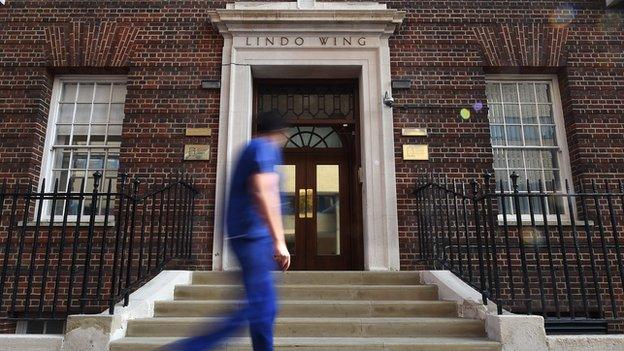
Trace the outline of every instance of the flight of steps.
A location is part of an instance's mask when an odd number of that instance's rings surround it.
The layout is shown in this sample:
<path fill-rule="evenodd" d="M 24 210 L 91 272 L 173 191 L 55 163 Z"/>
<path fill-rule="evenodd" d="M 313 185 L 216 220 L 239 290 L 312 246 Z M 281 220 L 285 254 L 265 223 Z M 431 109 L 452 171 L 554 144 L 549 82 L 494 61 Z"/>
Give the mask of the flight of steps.
<path fill-rule="evenodd" d="M 280 310 L 275 329 L 275 350 L 328 351 L 350 350 L 359 351 L 385 350 L 408 351 L 501 351 L 500 344 L 486 339 L 483 321 L 458 318 L 456 303 L 439 301 L 436 286 L 420 284 L 418 272 L 289 272 L 277 274 L 280 297 Z M 228 272 L 194 272 L 191 285 L 176 287 L 174 301 L 156 302 L 154 318 L 129 320 L 126 337 L 111 343 L 110 351 L 138 351 L 153 350 L 160 346 L 196 331 L 198 325 L 206 325 L 239 304 L 242 291 L 235 274 Z M 250 341 L 245 331 L 241 336 L 230 339 L 219 350 L 235 351 L 252 350 Z"/>

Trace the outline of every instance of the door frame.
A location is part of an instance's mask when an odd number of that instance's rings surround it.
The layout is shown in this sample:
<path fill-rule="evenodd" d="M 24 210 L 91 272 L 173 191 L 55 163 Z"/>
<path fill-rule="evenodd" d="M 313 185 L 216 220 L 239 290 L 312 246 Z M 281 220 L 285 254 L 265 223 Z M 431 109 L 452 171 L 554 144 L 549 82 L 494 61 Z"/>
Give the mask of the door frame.
<path fill-rule="evenodd" d="M 384 91 L 391 93 L 388 38 L 366 42 L 374 44 L 368 47 L 348 49 L 348 57 L 342 49 L 331 50 L 320 48 L 241 48 L 229 39 L 225 41 L 222 72 L 215 197 L 212 270 L 238 270 L 236 261 L 229 249 L 229 243 L 224 238 L 226 228 L 223 221 L 233 165 L 241 149 L 251 137 L 252 123 L 253 78 L 258 75 L 269 77 L 277 75 L 296 78 L 319 77 L 358 77 L 359 87 L 360 121 L 362 199 L 364 263 L 364 269 L 376 271 L 388 270 L 397 271 L 400 267 L 395 159 L 396 155 L 392 110 L 383 104 Z"/>
<path fill-rule="evenodd" d="M 345 138 L 341 136 L 341 140 L 348 145 L 340 151 L 334 152 L 327 150 L 320 152 L 314 149 L 284 149 L 285 158 L 290 154 L 302 153 L 308 155 L 323 155 L 328 153 L 344 155 L 349 173 L 346 178 L 347 187 L 345 190 L 348 195 L 349 215 L 350 219 L 349 228 L 351 232 L 349 245 L 350 251 L 346 270 L 364 270 L 364 249 L 363 226 L 362 193 L 361 171 L 360 128 L 360 101 L 359 82 L 357 78 L 255 78 L 253 82 L 252 113 L 252 136 L 257 131 L 257 114 L 259 109 L 258 94 L 262 85 L 296 84 L 317 85 L 327 84 L 352 85 L 354 92 L 354 108 L 352 120 L 341 119 L 321 120 L 298 120 L 295 125 L 336 126 L 348 124 L 353 133 L 352 138 Z"/>

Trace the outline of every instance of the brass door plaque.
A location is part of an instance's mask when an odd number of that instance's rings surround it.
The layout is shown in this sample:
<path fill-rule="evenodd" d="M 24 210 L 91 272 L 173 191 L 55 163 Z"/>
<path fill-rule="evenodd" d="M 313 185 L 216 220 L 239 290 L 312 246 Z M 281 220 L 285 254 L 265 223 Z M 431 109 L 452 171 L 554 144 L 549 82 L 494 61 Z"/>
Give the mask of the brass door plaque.
<path fill-rule="evenodd" d="M 210 152 L 210 146 L 202 144 L 188 144 L 190 145 L 185 145 L 184 150 L 184 160 L 209 160 Z"/>
<path fill-rule="evenodd" d="M 186 128 L 186 136 L 210 136 L 211 134 L 211 129 L 209 128 Z"/>
<path fill-rule="evenodd" d="M 402 131 L 402 136 L 427 136 L 427 129 L 425 128 L 403 128 Z"/>
<path fill-rule="evenodd" d="M 404 144 L 403 147 L 403 160 L 429 160 L 428 144 Z"/>

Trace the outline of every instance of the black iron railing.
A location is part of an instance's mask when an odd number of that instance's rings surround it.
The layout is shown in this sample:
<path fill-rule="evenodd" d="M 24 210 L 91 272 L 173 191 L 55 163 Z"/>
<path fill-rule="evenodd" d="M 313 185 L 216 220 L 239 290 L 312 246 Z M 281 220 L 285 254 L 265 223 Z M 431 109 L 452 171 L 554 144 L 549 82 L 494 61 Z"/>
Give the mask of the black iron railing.
<path fill-rule="evenodd" d="M 453 181 L 430 176 L 419 181 L 414 192 L 416 196 L 416 224 L 419 235 L 420 257 L 432 268 L 450 270 L 481 293 L 484 304 L 490 299 L 497 304 L 499 314 L 504 309 L 515 313 L 544 315 L 548 332 L 610 331 L 621 330 L 624 307 L 624 269 L 621 237 L 624 233 L 624 183 L 594 182 L 573 189 L 566 183 L 559 186 L 554 182 L 520 181 L 514 172 L 510 180 L 502 179 L 496 183 L 488 173 L 481 179 L 467 182 Z"/>
<path fill-rule="evenodd" d="M 157 184 L 142 184 L 139 179 L 130 180 L 126 174 L 116 179 L 108 179 L 106 184 L 101 184 L 101 175 L 97 172 L 85 181 L 90 185 L 87 190 L 84 178 L 69 180 L 69 184 L 60 185 L 58 180 L 50 187 L 43 181 L 38 191 L 30 184 L 9 186 L 5 181 L 0 187 L 0 264 L 1 317 L 16 320 L 61 320 L 74 313 L 97 313 L 108 307 L 112 315 L 116 304 L 121 301 L 126 305 L 131 292 L 159 272 L 174 258 L 190 258 L 193 229 L 193 217 L 197 192 L 189 177 L 180 175 Z"/>

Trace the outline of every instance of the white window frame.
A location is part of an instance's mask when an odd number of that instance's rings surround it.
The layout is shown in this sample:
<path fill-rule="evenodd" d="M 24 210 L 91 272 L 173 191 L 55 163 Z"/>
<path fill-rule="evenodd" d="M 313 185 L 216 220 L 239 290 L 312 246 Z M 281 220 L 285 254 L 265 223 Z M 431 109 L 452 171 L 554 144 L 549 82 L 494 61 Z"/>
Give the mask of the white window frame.
<path fill-rule="evenodd" d="M 43 191 L 50 192 L 53 190 L 52 173 L 54 158 L 54 141 L 56 137 L 57 129 L 57 122 L 60 105 L 58 101 L 60 97 L 62 87 L 64 83 L 122 83 L 127 84 L 127 77 L 123 75 L 60 75 L 55 77 L 52 90 L 44 147 L 42 155 L 42 165 L 37 190 L 40 192 L 44 177 L 46 180 L 46 189 Z M 48 205 L 49 201 L 45 201 L 41 219 L 44 222 L 48 222 L 52 219 L 52 215 L 48 215 Z M 67 223 L 75 223 L 79 220 L 76 215 L 67 215 Z M 89 219 L 89 215 L 80 215 L 81 226 L 88 224 Z M 95 222 L 104 222 L 104 215 L 95 215 Z M 54 216 L 54 222 L 58 223 L 63 220 L 63 216 Z M 108 219 L 109 224 L 114 224 L 114 216 L 109 214 Z M 91 193 L 92 189 L 83 189 L 87 195 Z M 37 207 L 41 204 L 37 202 Z M 37 208 L 34 212 L 37 213 Z"/>
<path fill-rule="evenodd" d="M 557 145 L 559 149 L 557 153 L 558 156 L 561 192 L 565 192 L 565 180 L 567 179 L 570 184 L 569 194 L 574 193 L 570 160 L 568 148 L 567 136 L 565 128 L 565 119 L 563 113 L 560 89 L 558 85 L 558 77 L 554 75 L 514 74 L 492 74 L 485 77 L 486 83 L 535 82 L 548 82 L 551 88 L 552 108 L 553 117 L 555 124 L 555 130 Z M 563 212 L 559 213 L 563 224 L 570 224 L 570 218 L 566 198 L 563 196 Z M 507 224 L 516 224 L 517 219 L 517 215 L 515 213 L 506 215 Z M 549 225 L 558 223 L 556 214 L 547 214 L 546 219 Z M 522 224 L 531 223 L 531 218 L 530 214 L 521 214 Z M 535 214 L 534 219 L 536 224 L 543 225 L 543 214 Z M 503 214 L 498 213 L 498 223 L 504 223 Z M 497 185 L 496 189 L 498 194 L 498 180 L 497 178 Z M 496 147 L 491 146 L 493 151 Z M 537 192 L 538 188 L 533 190 Z"/>

